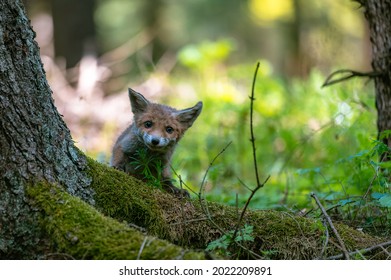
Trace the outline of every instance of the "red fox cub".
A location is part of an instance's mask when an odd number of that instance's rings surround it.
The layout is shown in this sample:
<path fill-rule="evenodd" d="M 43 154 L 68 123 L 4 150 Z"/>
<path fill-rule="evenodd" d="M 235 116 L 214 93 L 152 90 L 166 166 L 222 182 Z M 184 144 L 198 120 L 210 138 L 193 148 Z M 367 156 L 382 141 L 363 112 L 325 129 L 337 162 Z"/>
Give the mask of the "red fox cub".
<path fill-rule="evenodd" d="M 189 196 L 187 191 L 176 188 L 171 181 L 170 163 L 171 157 L 178 142 L 183 136 L 185 132 L 194 122 L 201 112 L 202 108 L 202 102 L 198 102 L 195 106 L 184 110 L 179 110 L 160 104 L 152 103 L 139 93 L 129 88 L 129 97 L 133 114 L 133 123 L 119 136 L 113 148 L 111 162 L 111 166 L 123 171 L 137 178 L 157 185 L 162 187 L 167 191 L 171 192 L 179 196 Z"/>

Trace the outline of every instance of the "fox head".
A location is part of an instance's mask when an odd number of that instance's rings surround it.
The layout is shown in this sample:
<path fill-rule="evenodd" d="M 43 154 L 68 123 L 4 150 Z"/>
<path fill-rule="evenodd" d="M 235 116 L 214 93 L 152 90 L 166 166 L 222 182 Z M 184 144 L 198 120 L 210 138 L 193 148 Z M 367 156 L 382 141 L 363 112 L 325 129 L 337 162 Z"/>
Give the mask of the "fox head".
<path fill-rule="evenodd" d="M 134 124 L 141 139 L 148 148 L 155 151 L 165 151 L 167 150 L 180 140 L 184 133 L 194 122 L 200 114 L 202 109 L 202 102 L 199 102 L 193 107 L 181 110 L 177 110 L 165 105 L 153 103 L 149 101 L 141 94 L 129 88 L 129 97 L 133 114 L 134 114 Z"/>

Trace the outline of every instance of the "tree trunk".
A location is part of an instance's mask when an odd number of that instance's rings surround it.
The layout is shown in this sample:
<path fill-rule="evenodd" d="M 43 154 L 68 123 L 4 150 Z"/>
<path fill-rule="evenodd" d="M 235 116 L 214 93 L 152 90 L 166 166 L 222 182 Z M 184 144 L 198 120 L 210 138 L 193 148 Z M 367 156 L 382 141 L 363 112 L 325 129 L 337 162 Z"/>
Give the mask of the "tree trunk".
<path fill-rule="evenodd" d="M 86 166 L 85 157 L 81 156 L 74 146 L 68 129 L 53 104 L 52 93 L 46 80 L 37 45 L 34 40 L 35 33 L 31 29 L 22 4 L 18 1 L 9 0 L 0 2 L 0 139 L 1 156 L 0 161 L 0 172 L 1 176 L 0 187 L 0 212 L 1 238 L 0 251 L 16 256 L 26 251 L 33 250 L 38 240 L 30 239 L 26 232 L 38 230 L 25 227 L 35 218 L 35 214 L 25 202 L 24 188 L 27 182 L 44 179 L 50 182 L 57 182 L 64 186 L 68 192 L 79 196 L 89 202 L 93 201 L 92 190 L 88 188 L 90 180 L 82 171 Z M 15 242 L 21 245 L 18 252 L 13 251 Z"/>
<path fill-rule="evenodd" d="M 370 39 L 372 43 L 372 54 L 373 52 L 372 66 L 374 71 L 381 74 L 375 78 L 376 102 L 376 106 L 378 114 L 377 125 L 378 127 L 379 137 L 391 150 L 391 133 L 386 136 L 382 136 L 382 133 L 388 130 L 391 130 L 391 22 L 390 18 L 391 4 L 391 0 L 360 0 L 359 2 L 365 7 L 365 15 L 369 25 L 370 33 Z M 391 153 L 387 153 L 383 155 L 382 160 L 391 160 Z"/>
<path fill-rule="evenodd" d="M 20 0 L 2 0 L 0 6 L 0 259 L 68 258 L 85 259 L 201 259 L 206 257 L 202 251 L 209 242 L 236 228 L 238 209 L 204 201 L 181 200 L 151 187 L 123 173 L 88 159 L 74 146 L 69 131 L 54 106 L 51 94 L 40 59 L 37 45 L 34 41 L 34 35 Z M 339 254 L 339 244 L 331 235 L 329 243 L 325 245 L 322 239 L 326 231 L 321 222 L 276 211 L 248 211 L 241 225 L 248 224 L 253 226 L 253 241 L 234 252 L 234 256 L 240 258 L 253 258 L 267 252 L 266 257 L 281 259 L 310 259 Z M 367 248 L 384 240 L 367 235 L 343 225 L 336 225 L 338 230 L 348 250 Z M 377 259 L 388 255 L 376 254 Z M 151 235 L 140 232 L 141 227 Z"/>

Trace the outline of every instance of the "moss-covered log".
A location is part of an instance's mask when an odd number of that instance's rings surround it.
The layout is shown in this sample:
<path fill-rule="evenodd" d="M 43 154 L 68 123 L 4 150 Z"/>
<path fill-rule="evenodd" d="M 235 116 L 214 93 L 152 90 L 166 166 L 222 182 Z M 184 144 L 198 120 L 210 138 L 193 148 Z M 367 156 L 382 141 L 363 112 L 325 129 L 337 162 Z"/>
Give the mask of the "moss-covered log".
<path fill-rule="evenodd" d="M 224 233 L 236 228 L 238 217 L 236 208 L 210 202 L 195 200 L 181 200 L 126 175 L 89 159 L 88 175 L 92 178 L 92 187 L 95 191 L 96 207 L 105 214 L 119 220 L 135 224 L 146 229 L 149 234 L 168 240 L 178 245 L 198 249 L 204 249 L 208 243 L 218 238 Z M 265 257 L 276 259 L 313 259 L 335 255 L 341 253 L 337 240 L 331 235 L 328 245 L 324 248 L 325 234 L 325 228 L 321 221 L 297 216 L 285 212 L 269 211 L 248 211 L 244 219 L 243 224 L 253 225 L 254 242 L 247 244 L 249 249 L 256 253 Z M 380 238 L 371 236 L 338 223 L 336 227 L 349 251 L 366 248 L 384 241 Z M 243 250 L 242 258 L 247 257 L 247 253 Z M 207 205 L 209 214 L 204 211 Z M 322 249 L 324 250 L 324 255 L 320 256 Z M 382 258 L 381 254 L 375 257 Z"/>
<path fill-rule="evenodd" d="M 105 216 L 98 212 L 95 208 L 76 197 L 70 195 L 61 188 L 57 186 L 46 183 L 40 182 L 28 188 L 27 193 L 30 200 L 30 204 L 38 211 L 38 222 L 44 234 L 41 238 L 45 239 L 47 244 L 46 253 L 37 257 L 45 259 L 59 258 L 72 259 L 203 259 L 205 254 L 191 250 L 187 250 L 155 237 L 146 235 L 137 230 L 130 227 L 126 224 Z"/>

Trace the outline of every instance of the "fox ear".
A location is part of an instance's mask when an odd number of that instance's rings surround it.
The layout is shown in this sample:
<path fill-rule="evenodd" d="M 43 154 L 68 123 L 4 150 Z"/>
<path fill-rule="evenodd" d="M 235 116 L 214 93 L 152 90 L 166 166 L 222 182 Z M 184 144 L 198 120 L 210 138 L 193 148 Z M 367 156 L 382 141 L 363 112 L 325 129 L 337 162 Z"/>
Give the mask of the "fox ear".
<path fill-rule="evenodd" d="M 192 126 L 192 125 L 197 118 L 200 114 L 203 106 L 203 103 L 202 102 L 198 102 L 195 106 L 187 109 L 181 110 L 177 112 L 176 113 L 176 117 L 178 121 L 182 123 L 185 127 L 186 129 Z"/>
<path fill-rule="evenodd" d="M 134 114 L 143 112 L 147 109 L 146 108 L 150 103 L 143 95 L 137 92 L 130 88 L 128 88 L 128 92 L 131 105 L 132 111 Z"/>

